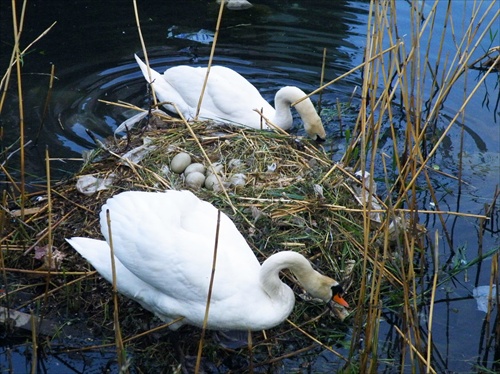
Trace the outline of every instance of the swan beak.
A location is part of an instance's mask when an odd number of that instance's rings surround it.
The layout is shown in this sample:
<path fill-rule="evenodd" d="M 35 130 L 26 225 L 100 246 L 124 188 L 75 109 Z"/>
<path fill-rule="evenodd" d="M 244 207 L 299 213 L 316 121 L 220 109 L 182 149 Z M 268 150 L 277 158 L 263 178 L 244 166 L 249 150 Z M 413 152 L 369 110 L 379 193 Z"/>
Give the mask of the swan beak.
<path fill-rule="evenodd" d="M 316 142 L 321 143 L 325 142 L 326 140 L 326 138 L 323 138 L 318 135 L 316 135 Z"/>
<path fill-rule="evenodd" d="M 334 301 L 340 305 L 341 305 L 347 308 L 349 307 L 349 305 L 343 298 L 343 297 L 338 294 L 337 294 L 333 296 L 333 301 Z"/>

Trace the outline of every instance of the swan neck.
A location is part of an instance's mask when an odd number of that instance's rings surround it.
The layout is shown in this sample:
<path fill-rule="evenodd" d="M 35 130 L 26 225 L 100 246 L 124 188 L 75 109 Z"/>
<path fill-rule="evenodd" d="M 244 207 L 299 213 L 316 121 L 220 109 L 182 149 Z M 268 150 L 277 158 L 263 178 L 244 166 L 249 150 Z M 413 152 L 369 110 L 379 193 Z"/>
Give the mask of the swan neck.
<path fill-rule="evenodd" d="M 291 104 L 296 100 L 293 98 L 297 97 L 297 101 L 301 97 L 300 94 L 301 90 L 295 87 L 288 86 L 282 88 L 278 90 L 275 96 L 275 109 L 276 111 L 273 119 L 272 120 L 275 125 L 285 130 L 291 129 L 293 123 L 293 119 L 291 111 Z"/>
<path fill-rule="evenodd" d="M 295 276 L 301 285 L 310 293 L 314 296 L 324 299 L 323 295 L 318 295 L 319 291 L 326 281 L 328 285 L 332 282 L 336 282 L 322 275 L 313 269 L 309 261 L 301 255 L 292 251 L 283 251 L 270 256 L 262 265 L 260 273 L 260 280 L 265 292 L 273 299 L 283 297 L 285 292 L 290 292 L 290 288 L 286 284 L 282 282 L 279 276 L 279 272 L 284 269 L 289 269 Z M 326 296 L 327 301 L 330 298 Z"/>
<path fill-rule="evenodd" d="M 291 112 L 291 104 L 296 101 L 306 96 L 306 95 L 303 91 L 296 87 L 291 86 L 287 86 L 282 88 L 276 93 L 275 102 L 276 111 L 273 123 L 282 129 L 287 130 L 291 128 L 293 123 L 293 118 Z M 301 118 L 305 129 L 308 135 L 314 139 L 318 137 L 324 140 L 326 135 L 321 119 L 317 113 L 315 108 L 311 100 L 307 98 L 298 103 L 295 107 Z"/>

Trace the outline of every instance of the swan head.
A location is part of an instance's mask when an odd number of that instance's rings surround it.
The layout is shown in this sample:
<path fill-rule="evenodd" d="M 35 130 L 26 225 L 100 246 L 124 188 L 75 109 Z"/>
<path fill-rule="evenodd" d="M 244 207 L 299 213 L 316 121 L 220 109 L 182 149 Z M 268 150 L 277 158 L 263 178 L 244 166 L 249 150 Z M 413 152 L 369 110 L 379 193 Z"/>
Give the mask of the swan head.
<path fill-rule="evenodd" d="M 277 126 L 286 130 L 292 126 L 292 119 L 290 111 L 290 105 L 294 102 L 303 99 L 303 100 L 296 104 L 295 108 L 299 114 L 303 122 L 304 128 L 309 137 L 319 142 L 322 142 L 326 140 L 326 133 L 321 118 L 317 113 L 312 101 L 308 98 L 302 99 L 307 95 L 300 89 L 293 86 L 287 86 L 282 88 L 277 92 L 275 97 L 276 113 L 274 122 Z"/>
<path fill-rule="evenodd" d="M 295 260 L 292 265 L 290 263 L 288 267 L 297 278 L 299 282 L 312 297 L 320 299 L 329 304 L 333 301 L 345 307 L 350 307 L 343 297 L 344 291 L 340 283 L 333 279 L 313 269 L 311 263 L 302 256 L 298 257 L 294 254 Z"/>
<path fill-rule="evenodd" d="M 308 293 L 312 296 L 320 299 L 329 304 L 333 301 L 334 302 L 345 307 L 349 307 L 348 303 L 347 303 L 343 297 L 344 293 L 343 287 L 339 283 L 333 279 L 316 272 L 315 271 L 314 277 L 317 279 L 306 281 L 309 287 L 305 287 Z"/>
<path fill-rule="evenodd" d="M 347 303 L 343 297 L 344 291 L 341 285 L 337 284 L 331 287 L 332 295 L 332 300 L 338 304 L 343 306 L 345 307 L 349 307 L 348 303 Z"/>
<path fill-rule="evenodd" d="M 314 111 L 314 115 L 308 117 L 304 122 L 304 126 L 305 130 L 309 137 L 318 142 L 324 142 L 326 139 L 326 134 L 321 118 Z"/>

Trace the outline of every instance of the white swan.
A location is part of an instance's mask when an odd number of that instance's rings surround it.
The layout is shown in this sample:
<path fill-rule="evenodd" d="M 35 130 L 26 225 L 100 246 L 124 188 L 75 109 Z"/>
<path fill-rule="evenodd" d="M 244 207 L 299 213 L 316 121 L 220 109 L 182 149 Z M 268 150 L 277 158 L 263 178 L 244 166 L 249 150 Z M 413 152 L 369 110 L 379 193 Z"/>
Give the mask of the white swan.
<path fill-rule="evenodd" d="M 117 284 L 118 291 L 137 302 L 167 323 L 182 316 L 182 321 L 173 324 L 171 328 L 176 329 L 185 323 L 201 327 L 203 323 L 212 265 L 217 219 L 217 209 L 209 203 L 199 199 L 189 191 L 171 191 L 163 193 L 141 192 L 123 192 L 109 199 L 100 213 L 101 230 L 107 241 L 78 237 L 66 239 L 83 257 L 87 259 L 106 280 L 112 283 L 112 276 L 106 210 L 110 212 Z M 333 299 L 341 305 L 348 306 L 342 296 L 343 291 L 338 282 L 315 271 L 308 260 L 296 252 L 284 251 L 270 256 L 261 266 L 243 237 L 233 223 L 225 214 L 221 214 L 216 268 L 207 327 L 212 329 L 260 330 L 270 328 L 282 322 L 291 312 L 294 305 L 294 293 L 279 277 L 280 269 L 289 268 L 301 284 L 312 296 L 329 302 Z"/>
<path fill-rule="evenodd" d="M 199 116 L 202 119 L 209 119 L 257 129 L 270 129 L 270 127 L 254 109 L 262 111 L 263 115 L 275 125 L 284 130 L 291 129 L 293 122 L 290 105 L 307 95 L 297 87 L 289 86 L 281 88 L 275 95 L 276 110 L 263 98 L 255 87 L 241 75 L 231 69 L 212 65 Z M 146 80 L 151 83 L 156 94 L 161 102 L 175 103 L 178 109 L 186 119 L 191 120 L 195 115 L 207 68 L 186 66 L 182 65 L 167 69 L 162 75 L 147 66 L 136 54 L 136 59 Z M 309 97 L 295 106 L 302 119 L 306 133 L 313 139 L 319 141 L 325 140 L 326 134 L 321 119 L 318 115 Z M 172 105 L 163 104 L 170 112 L 178 113 Z"/>

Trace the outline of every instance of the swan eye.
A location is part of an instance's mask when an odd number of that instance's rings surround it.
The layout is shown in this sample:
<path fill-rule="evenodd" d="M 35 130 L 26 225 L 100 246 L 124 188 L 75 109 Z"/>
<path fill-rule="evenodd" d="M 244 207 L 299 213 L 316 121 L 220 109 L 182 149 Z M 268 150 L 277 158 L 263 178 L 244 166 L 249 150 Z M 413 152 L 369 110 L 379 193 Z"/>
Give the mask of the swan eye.
<path fill-rule="evenodd" d="M 344 291 L 341 285 L 339 284 L 338 284 L 331 287 L 332 293 L 334 295 L 343 295 Z"/>

